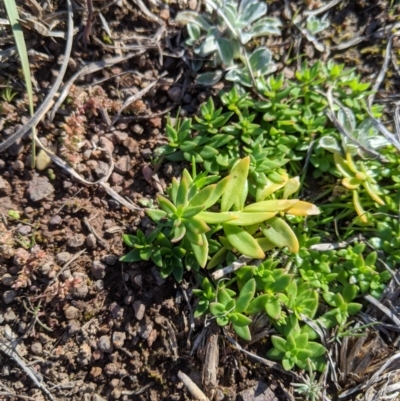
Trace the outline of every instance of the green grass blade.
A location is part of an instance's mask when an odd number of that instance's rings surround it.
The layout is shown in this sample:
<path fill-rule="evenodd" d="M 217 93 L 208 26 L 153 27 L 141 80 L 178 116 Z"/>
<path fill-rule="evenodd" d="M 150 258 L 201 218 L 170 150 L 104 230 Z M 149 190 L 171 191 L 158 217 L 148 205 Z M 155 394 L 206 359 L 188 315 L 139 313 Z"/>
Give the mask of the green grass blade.
<path fill-rule="evenodd" d="M 30 68 L 27 50 L 23 32 L 21 26 L 18 21 L 19 17 L 17 6 L 15 0 L 5 0 L 4 2 L 7 14 L 12 30 L 16 45 L 20 58 L 22 69 L 27 91 L 29 104 L 29 111 L 31 116 L 33 116 L 34 112 L 33 94 L 31 76 Z M 35 165 L 35 144 L 36 130 L 34 127 L 32 130 L 32 169 Z"/>

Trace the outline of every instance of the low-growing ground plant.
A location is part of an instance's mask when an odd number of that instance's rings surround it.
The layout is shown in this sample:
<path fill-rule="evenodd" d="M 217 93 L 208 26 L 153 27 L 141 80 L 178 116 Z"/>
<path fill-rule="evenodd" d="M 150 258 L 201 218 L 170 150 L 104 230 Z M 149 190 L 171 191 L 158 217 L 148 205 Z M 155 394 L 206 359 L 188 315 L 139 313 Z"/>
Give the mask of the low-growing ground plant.
<path fill-rule="evenodd" d="M 313 372 L 324 371 L 326 364 L 325 348 L 320 335 L 334 328 L 338 337 L 345 332 L 352 317 L 362 309 L 364 294 L 380 299 L 391 276 L 388 270 L 399 262 L 399 225 L 397 217 L 399 201 L 399 157 L 390 141 L 385 140 L 373 126 L 371 118 L 382 117 L 382 107 L 368 108 L 369 85 L 342 65 L 318 62 L 311 66 L 304 63 L 291 81 L 282 76 L 256 77 L 256 89 L 263 100 L 236 86 L 221 94 L 219 105 L 210 97 L 194 118 L 168 118 L 166 129 L 168 143 L 158 149 L 158 155 L 174 162 L 192 164 L 192 174 L 184 170 L 180 179 L 173 178 L 166 195 L 158 195 L 156 204 L 145 210 L 153 222 L 152 230 L 123 236 L 125 243 L 133 249 L 120 259 L 124 262 L 150 261 L 160 267 L 162 277 L 172 275 L 181 282 L 186 271 L 194 269 L 197 283 L 193 291 L 196 300 L 195 317 L 210 316 L 221 326 L 231 327 L 242 339 L 251 340 L 251 325 L 254 317 L 263 314 L 275 329 L 266 351 L 267 357 L 281 361 L 284 369 L 308 369 L 311 377 L 297 389 L 311 398 L 321 390 L 314 381 Z M 241 254 L 260 262 L 239 267 L 228 277 L 215 281 L 202 269 L 218 270 L 235 262 Z M 326 249 L 322 242 L 346 241 L 357 233 L 360 241 Z M 382 262 L 378 256 L 382 251 L 386 258 Z"/>

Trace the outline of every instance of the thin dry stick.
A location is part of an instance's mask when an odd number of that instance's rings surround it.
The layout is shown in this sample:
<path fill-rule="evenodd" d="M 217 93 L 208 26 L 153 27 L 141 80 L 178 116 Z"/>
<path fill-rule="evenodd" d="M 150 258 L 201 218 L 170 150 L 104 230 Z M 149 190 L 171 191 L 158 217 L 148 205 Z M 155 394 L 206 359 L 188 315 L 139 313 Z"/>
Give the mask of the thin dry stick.
<path fill-rule="evenodd" d="M 133 0 L 134 2 L 141 10 L 146 16 L 162 25 L 164 24 L 164 21 L 159 17 L 150 11 L 146 6 L 142 0 Z"/>
<path fill-rule="evenodd" d="M 37 387 L 52 401 L 55 400 L 43 381 L 43 379 L 40 375 L 27 365 L 19 354 L 17 349 L 13 345 L 15 339 L 12 330 L 7 324 L 3 329 L 4 335 L 0 332 L 0 351 L 15 361 L 24 371 L 28 375 L 35 385 Z"/>
<path fill-rule="evenodd" d="M 69 80 L 63 87 L 59 97 L 53 107 L 49 115 L 50 122 L 54 119 L 55 114 L 61 105 L 64 101 L 68 94 L 69 90 L 73 84 L 79 77 L 87 75 L 117 64 L 144 53 L 146 50 L 144 49 L 137 53 L 130 53 L 124 56 L 120 56 L 108 59 L 98 61 L 87 64 L 78 70 Z"/>
<path fill-rule="evenodd" d="M 369 294 L 365 295 L 364 294 L 364 298 L 377 308 L 383 313 L 391 319 L 396 325 L 400 327 L 400 319 L 395 315 L 393 311 L 390 310 L 384 305 L 375 298 L 373 297 Z"/>
<path fill-rule="evenodd" d="M 84 43 L 85 45 L 89 44 L 90 40 L 90 36 L 92 27 L 93 15 L 93 5 L 92 0 L 86 0 L 86 3 L 88 12 L 86 24 L 84 29 L 83 36 Z"/>
<path fill-rule="evenodd" d="M 111 124 L 112 125 L 114 125 L 119 118 L 123 110 L 135 101 L 140 98 L 158 83 L 160 79 L 168 74 L 165 70 L 157 79 L 136 94 L 131 96 L 127 99 L 125 101 L 121 108 L 118 112 L 116 116 L 114 118 Z"/>
<path fill-rule="evenodd" d="M 243 255 L 238 258 L 238 260 L 234 262 L 222 269 L 218 270 L 211 274 L 211 275 L 214 280 L 217 280 L 237 270 L 243 266 L 248 264 L 249 263 L 254 259 Z"/>
<path fill-rule="evenodd" d="M 389 66 L 389 63 L 391 58 L 391 54 L 393 38 L 396 36 L 400 35 L 400 32 L 397 32 L 389 37 L 388 40 L 384 61 L 380 72 L 372 89 L 372 93 L 371 94 L 368 98 L 368 105 L 370 109 L 372 106 L 377 92 L 384 79 Z"/>
<path fill-rule="evenodd" d="M 178 375 L 179 379 L 183 382 L 186 387 L 195 400 L 202 401 L 210 401 L 209 399 L 200 389 L 186 374 L 179 370 Z"/>
<path fill-rule="evenodd" d="M 109 246 L 108 245 L 99 235 L 91 225 L 89 221 L 95 218 L 96 216 L 89 219 L 86 217 L 84 217 L 83 221 L 85 225 L 88 229 L 95 237 L 102 246 L 107 250 L 109 250 Z"/>
<path fill-rule="evenodd" d="M 326 113 L 329 118 L 341 134 L 348 138 L 351 141 L 358 145 L 360 149 L 361 149 L 366 153 L 372 155 L 378 159 L 382 162 L 386 161 L 381 155 L 373 150 L 369 149 L 364 146 L 356 139 L 349 134 L 345 128 L 339 121 L 336 117 L 334 110 L 333 103 L 332 87 L 329 87 L 326 95 L 329 105 L 330 110 Z"/>
<path fill-rule="evenodd" d="M 368 37 L 364 35 L 362 36 L 358 36 L 354 37 L 347 41 L 342 42 L 339 44 L 335 46 L 330 47 L 331 50 L 344 50 L 351 47 L 356 45 L 359 43 L 360 43 L 368 38 Z"/>
<path fill-rule="evenodd" d="M 332 1 L 317 9 L 313 10 L 309 10 L 304 12 L 304 15 L 311 16 L 313 16 L 318 15 L 327 11 L 342 1 L 343 0 L 332 0 Z"/>

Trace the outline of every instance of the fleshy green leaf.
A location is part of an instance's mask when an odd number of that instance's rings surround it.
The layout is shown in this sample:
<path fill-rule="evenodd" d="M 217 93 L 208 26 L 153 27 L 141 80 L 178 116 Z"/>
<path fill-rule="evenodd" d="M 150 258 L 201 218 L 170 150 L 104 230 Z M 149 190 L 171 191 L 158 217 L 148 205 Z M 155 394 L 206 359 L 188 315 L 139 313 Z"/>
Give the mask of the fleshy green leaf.
<path fill-rule="evenodd" d="M 240 160 L 237 164 L 231 171 L 230 176 L 229 174 L 230 179 L 228 183 L 222 196 L 221 203 L 221 211 L 224 212 L 229 211 L 233 206 L 235 210 L 243 210 L 248 191 L 247 184 L 247 179 L 250 163 L 250 157 L 247 157 Z"/>
<path fill-rule="evenodd" d="M 237 335 L 247 341 L 250 341 L 251 339 L 251 335 L 249 327 L 247 326 L 240 327 L 233 324 L 232 326 Z"/>
<path fill-rule="evenodd" d="M 228 221 L 226 224 L 232 225 L 249 226 L 256 224 L 258 224 L 271 219 L 276 215 L 276 213 L 270 212 L 260 212 L 256 213 L 250 212 L 233 212 L 236 218 Z"/>
<path fill-rule="evenodd" d="M 134 249 L 128 253 L 120 258 L 119 261 L 127 263 L 131 263 L 141 261 L 140 252 L 138 249 Z"/>
<path fill-rule="evenodd" d="M 282 218 L 274 217 L 260 227 L 265 237 L 272 243 L 281 248 L 288 247 L 289 251 L 295 253 L 299 253 L 299 243 L 297 238 L 295 234 L 291 228 Z"/>
<path fill-rule="evenodd" d="M 243 229 L 237 226 L 227 225 L 229 224 L 224 224 L 223 226 L 226 238 L 228 239 L 229 243 L 241 253 L 247 256 L 257 259 L 262 259 L 265 257 L 264 253 L 259 245 L 255 239 L 247 232 Z"/>
<path fill-rule="evenodd" d="M 254 296 L 256 288 L 256 284 L 254 279 L 250 279 L 242 288 L 240 292 L 239 296 L 236 301 L 236 305 L 235 312 L 243 313 L 248 307 L 250 303 Z"/>
<path fill-rule="evenodd" d="M 244 210 L 246 212 L 276 212 L 285 211 L 292 207 L 300 201 L 296 199 L 291 200 L 271 200 L 263 201 L 251 204 L 245 207 Z"/>
<path fill-rule="evenodd" d="M 202 234 L 203 244 L 202 246 L 198 246 L 192 243 L 191 244 L 192 249 L 197 261 L 201 267 L 205 267 L 207 262 L 208 254 L 208 242 L 207 238 L 205 234 Z"/>

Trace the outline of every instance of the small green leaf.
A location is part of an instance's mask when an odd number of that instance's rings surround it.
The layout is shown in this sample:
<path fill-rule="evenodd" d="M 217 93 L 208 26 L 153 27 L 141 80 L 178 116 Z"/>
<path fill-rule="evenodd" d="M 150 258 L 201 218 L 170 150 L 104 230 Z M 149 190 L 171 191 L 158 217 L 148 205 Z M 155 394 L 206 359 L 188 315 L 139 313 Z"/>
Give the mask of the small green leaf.
<path fill-rule="evenodd" d="M 233 328 L 237 335 L 247 341 L 250 341 L 251 339 L 251 335 L 250 330 L 248 326 L 242 326 L 244 327 L 237 326 L 233 324 Z"/>
<path fill-rule="evenodd" d="M 221 211 L 224 212 L 229 211 L 233 206 L 235 210 L 243 210 L 248 191 L 247 184 L 247 179 L 250 163 L 250 157 L 247 157 L 240 160 L 238 164 L 232 169 L 230 175 L 229 174 L 230 179 L 223 193 L 221 201 Z"/>
<path fill-rule="evenodd" d="M 246 212 L 277 212 L 284 211 L 294 206 L 300 200 L 295 199 L 293 200 L 271 200 L 263 201 L 251 204 L 245 207 L 244 210 Z"/>
<path fill-rule="evenodd" d="M 206 187 L 199 191 L 190 201 L 188 206 L 190 207 L 199 206 L 203 206 L 203 210 L 206 207 L 204 206 L 207 201 L 212 195 L 216 188 L 215 184 Z"/>
<path fill-rule="evenodd" d="M 138 244 L 138 240 L 136 236 L 127 234 L 123 234 L 122 237 L 124 243 L 128 246 L 133 247 L 137 244 Z"/>
<path fill-rule="evenodd" d="M 240 313 L 238 313 L 234 312 L 236 313 L 231 313 L 229 316 L 230 321 L 235 325 L 241 327 L 248 326 L 252 321 L 251 319 Z"/>
<path fill-rule="evenodd" d="M 206 202 L 204 203 L 205 209 L 207 209 L 214 205 L 220 198 L 225 191 L 231 179 L 229 175 L 216 184 L 215 190 L 213 192 Z"/>
<path fill-rule="evenodd" d="M 206 266 L 208 255 L 208 242 L 207 238 L 205 234 L 201 234 L 203 241 L 203 245 L 199 246 L 196 245 L 192 243 L 191 244 L 192 249 L 197 261 L 202 268 Z"/>
<path fill-rule="evenodd" d="M 202 234 L 209 231 L 210 227 L 206 224 L 204 220 L 202 220 L 198 215 L 193 217 L 186 221 L 185 222 L 186 227 L 195 234 Z"/>
<path fill-rule="evenodd" d="M 258 243 L 250 234 L 240 227 L 224 224 L 223 226 L 225 235 L 231 245 L 235 248 L 241 253 L 247 256 L 257 259 L 262 259 L 265 257 L 264 253 Z"/>
<path fill-rule="evenodd" d="M 272 337 L 271 335 L 271 341 L 275 349 L 282 353 L 286 353 L 287 349 L 286 346 L 286 341 L 281 337 L 273 335 Z"/>
<path fill-rule="evenodd" d="M 168 199 L 161 195 L 157 195 L 157 199 L 159 203 L 161 208 L 170 216 L 175 214 L 177 209 L 176 208 Z"/>
<path fill-rule="evenodd" d="M 131 263 L 141 261 L 140 252 L 138 249 L 134 249 L 128 253 L 120 258 L 119 261 L 127 263 Z"/>
<path fill-rule="evenodd" d="M 281 304 L 278 298 L 274 297 L 270 297 L 268 301 L 265 306 L 265 310 L 267 314 L 267 315 L 276 320 L 280 318 L 281 312 Z"/>
<path fill-rule="evenodd" d="M 299 253 L 299 243 L 297 238 L 295 234 L 291 228 L 282 218 L 274 217 L 266 223 L 261 225 L 261 229 L 265 237 L 272 243 L 281 248 L 288 247 L 289 251 L 295 253 Z"/>
<path fill-rule="evenodd" d="M 254 296 L 256 288 L 256 284 L 254 279 L 250 279 L 242 288 L 240 292 L 239 296 L 236 300 L 236 305 L 235 312 L 243 313 L 248 307 L 250 303 Z"/>
<path fill-rule="evenodd" d="M 225 307 L 223 304 L 215 302 L 213 302 L 209 304 L 210 313 L 215 316 L 219 316 L 225 313 Z"/>
<path fill-rule="evenodd" d="M 189 207 L 185 208 L 182 214 L 182 218 L 187 219 L 191 218 L 199 214 L 204 208 L 204 206 L 192 206 L 194 207 Z"/>
<path fill-rule="evenodd" d="M 203 211 L 198 214 L 198 218 L 205 222 L 205 223 L 212 224 L 218 224 L 227 222 L 238 218 L 237 215 L 238 212 L 219 212 L 221 213 L 213 212 L 209 212 Z"/>
<path fill-rule="evenodd" d="M 176 201 L 176 205 L 180 205 L 187 206 L 188 202 L 189 183 L 184 173 L 183 175 L 179 185 Z"/>
<path fill-rule="evenodd" d="M 227 224 L 232 225 L 249 226 L 261 223 L 271 219 L 277 214 L 273 212 L 256 212 L 258 213 L 250 212 L 233 212 L 236 218 L 226 222 Z M 224 213 L 229 213 L 228 211 Z"/>

